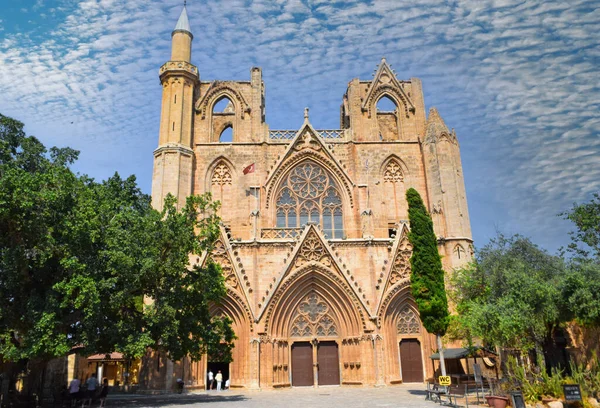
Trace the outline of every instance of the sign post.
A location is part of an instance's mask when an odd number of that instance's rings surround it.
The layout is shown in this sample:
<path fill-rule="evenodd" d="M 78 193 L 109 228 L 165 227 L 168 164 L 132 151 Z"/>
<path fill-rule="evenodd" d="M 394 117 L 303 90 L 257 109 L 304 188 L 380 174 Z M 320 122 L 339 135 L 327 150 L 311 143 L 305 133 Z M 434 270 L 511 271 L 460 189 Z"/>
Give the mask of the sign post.
<path fill-rule="evenodd" d="M 572 402 L 578 401 L 582 401 L 582 396 L 580 386 L 579 384 L 565 384 L 567 385 L 563 385 L 563 390 L 565 398 L 566 403 L 568 404 Z"/>
<path fill-rule="evenodd" d="M 439 384 L 443 386 L 450 386 L 451 384 L 451 377 L 449 376 L 439 376 L 438 379 Z"/>

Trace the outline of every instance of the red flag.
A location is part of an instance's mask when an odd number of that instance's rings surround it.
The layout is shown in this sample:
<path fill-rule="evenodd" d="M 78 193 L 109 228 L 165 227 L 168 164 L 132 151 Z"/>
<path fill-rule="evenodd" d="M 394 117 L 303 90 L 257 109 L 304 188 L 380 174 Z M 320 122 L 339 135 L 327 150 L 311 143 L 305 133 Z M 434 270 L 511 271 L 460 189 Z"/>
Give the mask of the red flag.
<path fill-rule="evenodd" d="M 255 170 L 255 163 L 253 163 L 242 170 L 244 175 L 251 173 L 253 173 Z"/>

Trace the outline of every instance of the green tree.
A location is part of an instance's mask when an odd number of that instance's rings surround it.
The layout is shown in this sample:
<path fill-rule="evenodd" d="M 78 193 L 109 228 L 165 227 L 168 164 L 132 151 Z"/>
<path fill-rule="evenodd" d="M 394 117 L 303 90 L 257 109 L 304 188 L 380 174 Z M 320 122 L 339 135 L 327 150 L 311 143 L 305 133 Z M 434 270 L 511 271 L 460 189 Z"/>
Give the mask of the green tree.
<path fill-rule="evenodd" d="M 595 193 L 589 203 L 580 204 L 574 204 L 570 210 L 561 214 L 565 218 L 571 221 L 575 224 L 576 230 L 570 233 L 571 237 L 571 243 L 568 249 L 579 257 L 586 258 L 594 257 L 596 260 L 600 260 L 600 193 Z"/>
<path fill-rule="evenodd" d="M 567 219 L 573 222 L 575 226 L 575 230 L 571 232 L 571 242 L 568 249 L 573 256 L 569 261 L 569 268 L 562 287 L 562 297 L 566 309 L 567 319 L 575 319 L 580 323 L 586 326 L 600 326 L 600 194 L 596 193 L 589 202 L 582 204 L 576 204 L 568 211 L 562 214 Z"/>
<path fill-rule="evenodd" d="M 225 295 L 224 280 L 219 266 L 210 261 L 204 264 L 190 260 L 190 254 L 209 253 L 218 235 L 217 203 L 212 202 L 209 195 L 189 197 L 179 211 L 172 196 L 167 197 L 162 213 L 152 208 L 149 197 L 140 191 L 133 176 L 123 180 L 117 174 L 101 183 L 74 173 L 70 168 L 79 154 L 71 149 L 47 149 L 36 138 L 24 135 L 22 123 L 0 115 L 0 354 L 6 360 L 38 359 L 43 360 L 68 354 L 74 346 L 81 346 L 89 354 L 119 351 L 130 357 L 140 357 L 149 347 L 166 351 L 174 361 L 187 355 L 197 360 L 211 345 L 230 352 L 234 335 L 228 318 L 212 318 L 209 313 L 210 304 L 217 302 Z"/>
<path fill-rule="evenodd" d="M 406 193 L 408 204 L 410 227 L 409 240 L 414 249 L 410 260 L 411 264 L 411 287 L 412 295 L 418 307 L 421 320 L 427 331 L 436 335 L 440 359 L 440 366 L 442 375 L 446 375 L 443 347 L 441 338 L 447 331 L 450 321 L 445 285 L 445 276 L 437 246 L 437 240 L 433 228 L 432 220 L 425 207 L 421 197 L 415 189 L 410 188 Z"/>
<path fill-rule="evenodd" d="M 561 258 L 549 254 L 535 245 L 528 239 L 518 235 L 508 238 L 501 234 L 477 253 L 476 260 L 464 268 L 454 271 L 452 279 L 452 297 L 456 302 L 462 323 L 466 325 L 473 336 L 482 339 L 485 344 L 528 351 L 535 348 L 540 356 L 545 339 L 551 334 L 553 327 L 561 321 L 560 283 L 565 270 L 564 263 Z"/>

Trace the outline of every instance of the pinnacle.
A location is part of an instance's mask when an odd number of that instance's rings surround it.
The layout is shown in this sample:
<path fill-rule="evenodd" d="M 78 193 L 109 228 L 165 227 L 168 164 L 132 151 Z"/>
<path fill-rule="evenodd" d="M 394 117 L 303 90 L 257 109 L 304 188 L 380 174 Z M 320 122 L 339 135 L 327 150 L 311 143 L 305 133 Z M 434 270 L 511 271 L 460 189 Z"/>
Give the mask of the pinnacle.
<path fill-rule="evenodd" d="M 449 130 L 445 123 L 441 117 L 438 111 L 435 107 L 429 109 L 429 113 L 426 124 L 426 140 L 429 140 L 430 142 L 437 141 L 438 137 L 443 133 L 449 133 Z"/>

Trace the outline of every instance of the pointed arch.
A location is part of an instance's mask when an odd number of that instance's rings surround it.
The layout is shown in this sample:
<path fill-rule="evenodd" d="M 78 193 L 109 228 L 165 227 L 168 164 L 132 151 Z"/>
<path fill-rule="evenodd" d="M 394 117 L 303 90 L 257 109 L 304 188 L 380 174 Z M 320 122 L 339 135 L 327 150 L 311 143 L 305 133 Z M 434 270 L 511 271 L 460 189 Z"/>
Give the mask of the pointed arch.
<path fill-rule="evenodd" d="M 233 189 L 234 187 L 234 168 L 230 161 L 221 156 L 215 160 L 209 167 L 206 176 L 207 191 L 210 191 L 214 200 L 220 201 L 221 205 L 219 212 L 221 216 L 228 214 L 228 210 L 232 210 L 234 203 Z"/>
<path fill-rule="evenodd" d="M 249 112 L 250 108 L 243 95 L 234 88 L 225 82 L 214 81 L 211 85 L 209 89 L 203 97 L 196 103 L 196 110 L 202 115 L 202 119 L 206 119 L 209 113 L 211 113 L 215 105 L 224 98 L 228 98 L 233 104 L 233 113 L 242 119 L 244 118 L 244 114 Z"/>
<path fill-rule="evenodd" d="M 399 112 L 404 112 L 404 114 L 408 119 L 410 111 L 414 111 L 414 107 L 408 97 L 404 95 L 404 92 L 399 90 L 394 86 L 387 84 L 377 87 L 370 96 L 369 100 L 367 102 L 367 108 L 368 116 L 372 118 L 373 112 L 377 113 L 377 104 L 380 99 L 385 96 L 392 100 L 396 105 Z"/>
<path fill-rule="evenodd" d="M 408 174 L 408 170 L 406 165 L 397 155 L 390 155 L 387 159 L 383 161 L 380 170 L 380 176 L 383 181 L 382 185 L 383 193 L 383 197 L 386 197 L 385 204 L 385 212 L 388 217 L 388 223 L 396 222 L 401 219 L 406 219 L 408 214 L 408 205 L 405 198 L 406 190 L 406 186 L 405 181 Z"/>
<path fill-rule="evenodd" d="M 281 164 L 272 174 L 266 186 L 266 204 L 267 208 L 272 207 L 276 203 L 275 193 L 294 167 L 305 161 L 312 161 L 321 166 L 331 175 L 338 186 L 346 193 L 342 195 L 343 206 L 353 207 L 354 203 L 353 198 L 353 183 L 348 176 L 338 165 L 328 158 L 310 149 L 305 149 L 292 156 Z"/>
<path fill-rule="evenodd" d="M 344 234 L 343 212 L 344 214 L 343 192 L 330 171 L 320 164 L 310 159 L 306 159 L 290 169 L 280 180 L 274 196 L 275 202 L 273 207 L 278 228 L 300 228 L 310 222 L 318 223 L 328 238 L 342 238 Z"/>
<path fill-rule="evenodd" d="M 364 312 L 361 304 L 351 290 L 338 274 L 321 265 L 315 264 L 308 264 L 297 270 L 280 286 L 271 299 L 266 311 L 265 320 L 265 331 L 272 337 L 289 337 L 292 321 L 297 316 L 295 312 L 308 293 L 315 293 L 328 305 L 333 320 L 337 325 L 338 334 L 343 337 L 360 335 L 366 327 Z"/>

